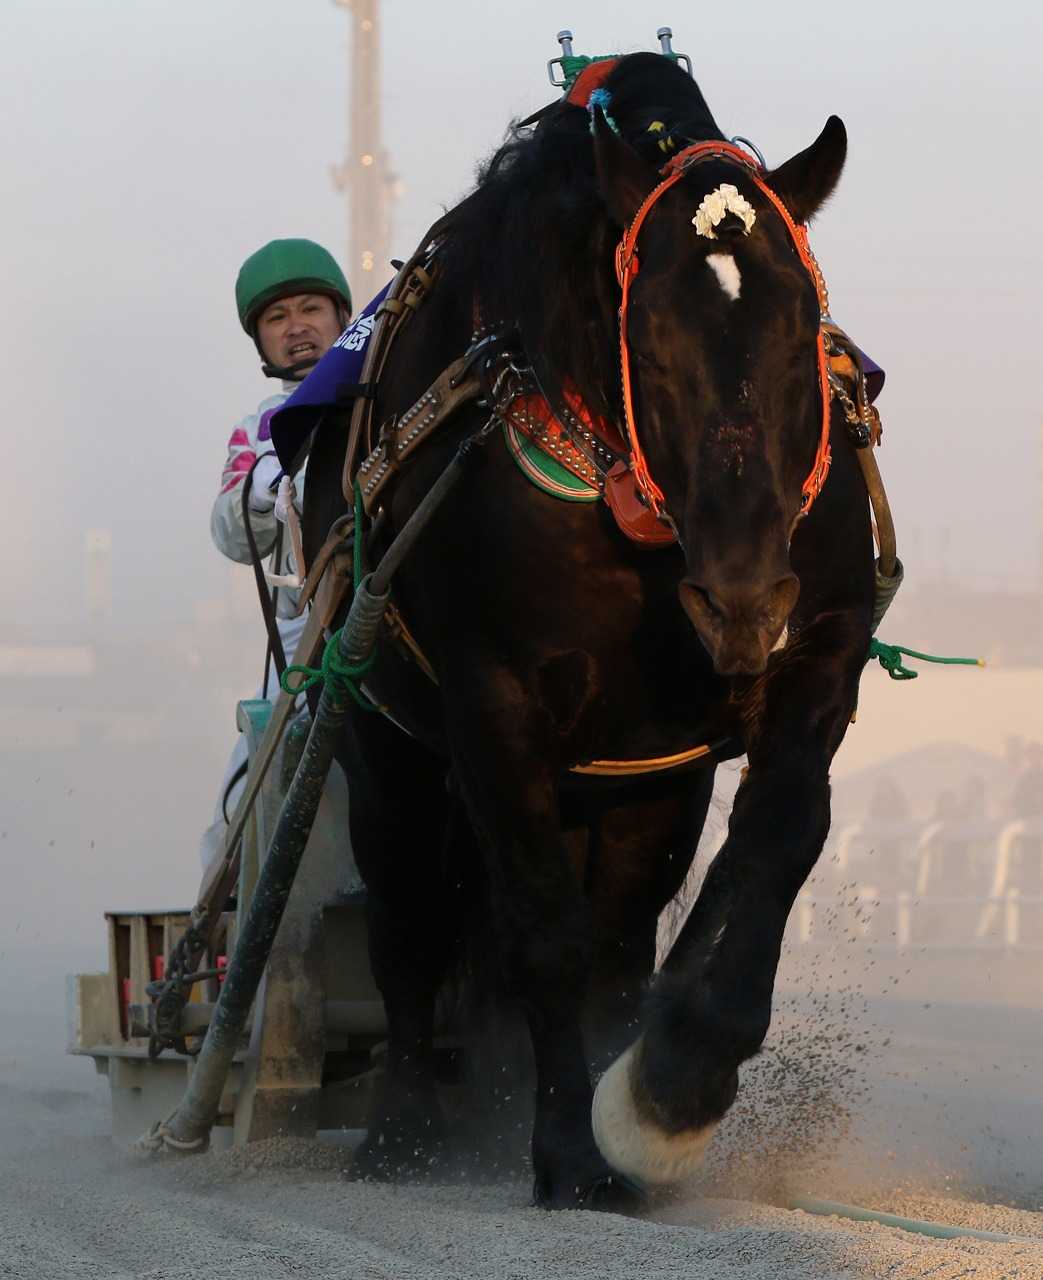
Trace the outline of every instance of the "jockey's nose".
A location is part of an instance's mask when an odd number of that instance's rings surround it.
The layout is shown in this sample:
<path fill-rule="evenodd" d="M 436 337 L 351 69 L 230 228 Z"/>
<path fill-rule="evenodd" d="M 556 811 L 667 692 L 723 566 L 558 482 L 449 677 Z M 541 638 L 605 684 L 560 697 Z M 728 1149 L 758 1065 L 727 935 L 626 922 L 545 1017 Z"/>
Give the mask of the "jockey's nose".
<path fill-rule="evenodd" d="M 770 654 L 780 638 L 799 595 L 799 581 L 793 573 L 787 573 L 766 587 L 762 584 L 743 581 L 698 582 L 688 577 L 678 587 L 681 602 L 714 663 L 715 670 L 721 675 L 755 675 L 764 671 Z"/>

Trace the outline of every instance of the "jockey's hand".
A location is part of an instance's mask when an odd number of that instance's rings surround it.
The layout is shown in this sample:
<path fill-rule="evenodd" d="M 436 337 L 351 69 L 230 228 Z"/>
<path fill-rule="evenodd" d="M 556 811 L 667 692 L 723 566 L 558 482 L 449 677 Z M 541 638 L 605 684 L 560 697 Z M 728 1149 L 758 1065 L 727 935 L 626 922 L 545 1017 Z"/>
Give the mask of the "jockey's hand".
<path fill-rule="evenodd" d="M 252 475 L 252 485 L 249 501 L 249 508 L 259 513 L 269 512 L 275 506 L 277 481 L 283 470 L 276 454 L 272 453 L 261 456 L 255 464 Z"/>

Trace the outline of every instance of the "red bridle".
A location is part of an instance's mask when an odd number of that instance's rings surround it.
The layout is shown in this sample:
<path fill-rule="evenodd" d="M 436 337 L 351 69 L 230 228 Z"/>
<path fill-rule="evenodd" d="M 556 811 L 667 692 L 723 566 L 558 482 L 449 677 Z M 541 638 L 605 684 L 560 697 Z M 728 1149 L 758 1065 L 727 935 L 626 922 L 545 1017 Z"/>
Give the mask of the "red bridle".
<path fill-rule="evenodd" d="M 616 249 L 616 270 L 622 293 L 619 316 L 622 385 L 625 423 L 635 484 L 652 511 L 658 516 L 663 512 L 664 495 L 652 477 L 637 435 L 634 411 L 627 334 L 629 295 L 631 285 L 639 270 L 636 242 L 644 221 L 661 197 L 684 176 L 695 163 L 718 156 L 736 160 L 746 169 L 750 178 L 776 209 L 787 228 L 801 261 L 815 284 L 822 313 L 827 310 L 823 280 L 809 247 L 806 227 L 796 223 L 780 199 L 761 177 L 759 167 L 741 148 L 723 141 L 708 141 L 692 145 L 673 156 L 660 172 L 664 178 L 649 194 L 639 208 Z M 817 359 L 822 408 L 822 424 L 814 463 L 802 487 L 800 516 L 807 514 L 823 486 L 830 468 L 830 391 L 824 338 L 820 327 L 817 338 Z"/>

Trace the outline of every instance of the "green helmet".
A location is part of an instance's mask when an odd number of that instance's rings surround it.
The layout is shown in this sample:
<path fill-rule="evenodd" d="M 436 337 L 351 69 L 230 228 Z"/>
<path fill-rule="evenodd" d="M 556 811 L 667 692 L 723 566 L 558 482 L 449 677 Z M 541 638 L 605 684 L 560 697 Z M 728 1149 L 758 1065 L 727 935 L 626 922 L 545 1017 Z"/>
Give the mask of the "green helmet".
<path fill-rule="evenodd" d="M 345 305 L 349 313 L 353 309 L 350 291 L 343 273 L 331 254 L 315 242 L 305 239 L 282 239 L 271 241 L 253 254 L 243 264 L 236 280 L 236 300 L 240 321 L 245 331 L 252 336 L 259 313 L 274 300 L 295 293 L 313 292 L 330 295 Z"/>

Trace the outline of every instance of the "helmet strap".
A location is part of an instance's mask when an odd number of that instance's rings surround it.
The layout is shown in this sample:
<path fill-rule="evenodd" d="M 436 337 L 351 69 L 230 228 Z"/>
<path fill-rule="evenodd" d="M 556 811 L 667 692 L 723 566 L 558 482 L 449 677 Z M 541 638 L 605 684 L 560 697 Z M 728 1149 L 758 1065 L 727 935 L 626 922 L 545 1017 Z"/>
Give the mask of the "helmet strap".
<path fill-rule="evenodd" d="M 263 374 L 267 377 L 280 379 L 284 381 L 300 381 L 305 372 L 314 367 L 321 357 L 306 359 L 284 367 L 272 365 L 263 360 L 261 366 Z"/>

